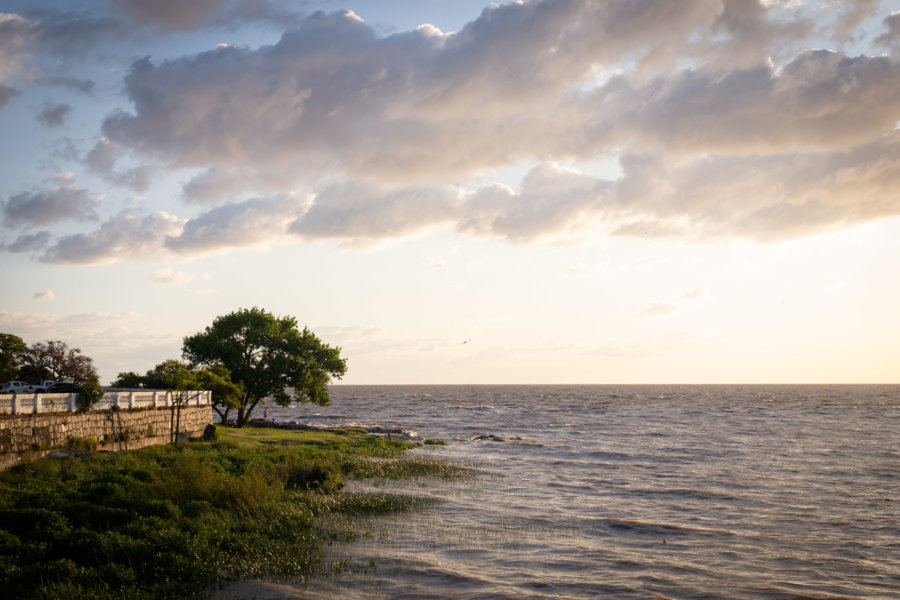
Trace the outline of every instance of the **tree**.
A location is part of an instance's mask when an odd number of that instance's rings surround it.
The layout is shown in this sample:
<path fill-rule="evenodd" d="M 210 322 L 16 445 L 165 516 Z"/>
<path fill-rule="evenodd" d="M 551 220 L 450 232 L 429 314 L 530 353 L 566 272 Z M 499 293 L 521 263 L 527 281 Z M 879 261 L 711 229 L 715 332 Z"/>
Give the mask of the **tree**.
<path fill-rule="evenodd" d="M 244 389 L 242 383 L 236 383 L 231 380 L 231 375 L 227 368 L 222 365 L 214 365 L 213 367 L 198 372 L 198 380 L 202 389 L 212 391 L 212 407 L 220 416 L 222 423 L 227 423 L 229 414 L 231 410 L 239 408 Z"/>
<path fill-rule="evenodd" d="M 152 371 L 148 371 L 147 378 L 157 378 L 147 387 L 167 389 L 170 393 L 173 401 L 171 409 L 170 430 L 171 442 L 177 445 L 180 429 L 180 419 L 182 407 L 186 406 L 189 400 L 189 393 L 199 389 L 199 383 L 197 373 L 193 371 L 188 364 L 174 360 L 167 360 L 155 367 Z"/>
<path fill-rule="evenodd" d="M 143 376 L 135 372 L 128 371 L 130 372 L 120 372 L 117 378 L 111 383 L 110 387 L 119 388 L 137 388 L 144 387 L 144 376 Z"/>
<path fill-rule="evenodd" d="M 327 386 L 333 377 L 341 377 L 346 371 L 346 359 L 340 357 L 340 348 L 328 346 L 305 327 L 301 332 L 294 317 L 278 317 L 255 306 L 218 317 L 204 331 L 185 338 L 183 344 L 183 357 L 193 364 L 210 367 L 223 366 L 230 371 L 232 381 L 243 386 L 243 391 L 234 403 L 238 412 L 236 426 L 243 427 L 260 401 L 271 396 L 280 406 L 288 406 L 292 401 L 311 402 L 322 405 L 330 404 Z M 286 392 L 290 387 L 293 391 L 293 396 Z"/>
<path fill-rule="evenodd" d="M 79 412 L 89 411 L 104 395 L 104 390 L 100 387 L 97 375 L 92 375 L 86 382 L 82 383 L 77 398 Z"/>
<path fill-rule="evenodd" d="M 27 346 L 21 338 L 13 334 L 4 333 L 0 333 L 0 382 L 15 380 L 19 378 L 20 374 L 20 368 L 27 354 L 28 350 Z"/>
<path fill-rule="evenodd" d="M 196 390 L 210 390 L 212 397 L 212 407 L 220 416 L 223 422 L 227 422 L 229 411 L 238 407 L 240 398 L 243 393 L 243 385 L 231 381 L 230 372 L 222 365 L 215 365 L 211 368 L 198 370 L 185 363 L 174 360 L 166 360 L 142 375 L 135 372 L 120 372 L 118 378 L 112 382 L 111 387 L 130 388 L 165 389 L 173 393 L 175 400 L 173 407 L 184 405 L 188 400 L 186 392 Z M 173 431 L 178 431 L 180 419 L 174 418 Z"/>
<path fill-rule="evenodd" d="M 69 348 L 63 341 L 49 341 L 45 343 L 36 343 L 32 345 L 27 354 L 24 365 L 21 370 L 23 379 L 38 381 L 42 379 L 52 379 L 56 381 L 77 383 L 81 384 L 87 382 L 91 377 L 97 375 L 92 359 L 82 354 L 79 348 Z"/>

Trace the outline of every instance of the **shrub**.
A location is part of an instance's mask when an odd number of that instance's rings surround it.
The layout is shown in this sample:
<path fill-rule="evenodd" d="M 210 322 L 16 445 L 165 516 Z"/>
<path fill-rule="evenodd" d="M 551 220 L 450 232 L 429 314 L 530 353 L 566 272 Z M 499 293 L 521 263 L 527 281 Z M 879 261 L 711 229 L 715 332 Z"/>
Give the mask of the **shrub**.
<path fill-rule="evenodd" d="M 81 389 L 77 398 L 78 408 L 80 412 L 84 412 L 90 410 L 96 402 L 100 400 L 104 395 L 104 391 L 100 386 L 97 376 L 93 375 L 86 382 L 81 385 Z"/>
<path fill-rule="evenodd" d="M 69 437 L 66 446 L 69 449 L 93 451 L 97 448 L 100 442 L 93 438 Z"/>
<path fill-rule="evenodd" d="M 341 467 L 332 460 L 327 458 L 304 460 L 294 463 L 289 467 L 285 485 L 286 489 L 313 491 L 328 493 L 340 490 L 344 484 Z"/>

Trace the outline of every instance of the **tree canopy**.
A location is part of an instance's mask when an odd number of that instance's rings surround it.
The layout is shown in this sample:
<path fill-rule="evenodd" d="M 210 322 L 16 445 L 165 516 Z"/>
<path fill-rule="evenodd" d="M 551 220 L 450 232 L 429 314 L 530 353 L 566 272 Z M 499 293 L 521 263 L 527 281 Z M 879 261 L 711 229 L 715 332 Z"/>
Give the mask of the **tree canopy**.
<path fill-rule="evenodd" d="M 13 334 L 5 333 L 0 333 L 0 382 L 19 379 L 20 375 L 20 368 L 27 355 L 28 351 L 27 346 L 21 338 Z"/>
<path fill-rule="evenodd" d="M 237 426 L 243 426 L 258 403 L 267 397 L 273 398 L 279 405 L 286 406 L 295 401 L 328 405 L 330 401 L 327 387 L 333 377 L 340 378 L 346 371 L 346 360 L 340 356 L 340 348 L 327 345 L 305 327 L 299 331 L 296 318 L 288 316 L 278 317 L 255 306 L 218 317 L 203 331 L 183 339 L 183 357 L 195 365 L 213 368 L 220 365 L 229 371 L 233 382 L 242 386 L 243 390 L 232 406 L 238 411 Z"/>
<path fill-rule="evenodd" d="M 33 344 L 29 349 L 22 339 L 12 334 L 0 333 L 0 381 L 19 379 L 34 382 L 47 379 L 63 382 L 84 384 L 97 375 L 92 359 L 82 354 L 80 348 L 69 348 L 65 342 L 56 340 Z"/>

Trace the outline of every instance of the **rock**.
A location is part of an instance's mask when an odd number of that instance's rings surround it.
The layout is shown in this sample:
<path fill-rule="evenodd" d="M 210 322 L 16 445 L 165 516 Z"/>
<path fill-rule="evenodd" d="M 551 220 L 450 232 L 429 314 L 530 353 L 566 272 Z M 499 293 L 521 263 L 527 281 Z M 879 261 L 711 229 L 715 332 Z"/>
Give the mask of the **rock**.
<path fill-rule="evenodd" d="M 204 430 L 202 437 L 204 441 L 212 441 L 217 438 L 216 431 L 217 431 L 216 426 L 212 424 L 208 424 Z"/>
<path fill-rule="evenodd" d="M 480 435 L 471 439 L 474 441 L 492 441 L 503 442 L 507 441 L 503 438 L 492 434 L 488 434 L 486 435 Z"/>

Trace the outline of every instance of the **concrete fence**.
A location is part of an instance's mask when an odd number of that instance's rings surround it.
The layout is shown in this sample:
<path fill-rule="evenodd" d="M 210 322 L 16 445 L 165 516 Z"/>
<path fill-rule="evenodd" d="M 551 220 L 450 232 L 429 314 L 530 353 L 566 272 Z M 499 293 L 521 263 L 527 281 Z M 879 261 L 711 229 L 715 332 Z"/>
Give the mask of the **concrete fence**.
<path fill-rule="evenodd" d="M 125 390 L 109 391 L 93 406 L 92 410 L 152 408 L 169 408 L 180 398 L 186 399 L 184 406 L 207 406 L 211 404 L 211 392 L 207 390 L 197 391 L 179 392 L 175 393 L 163 390 Z M 78 411 L 77 398 L 78 394 L 59 394 L 37 393 L 35 394 L 0 394 L 0 415 L 12 415 L 69 412 Z"/>

